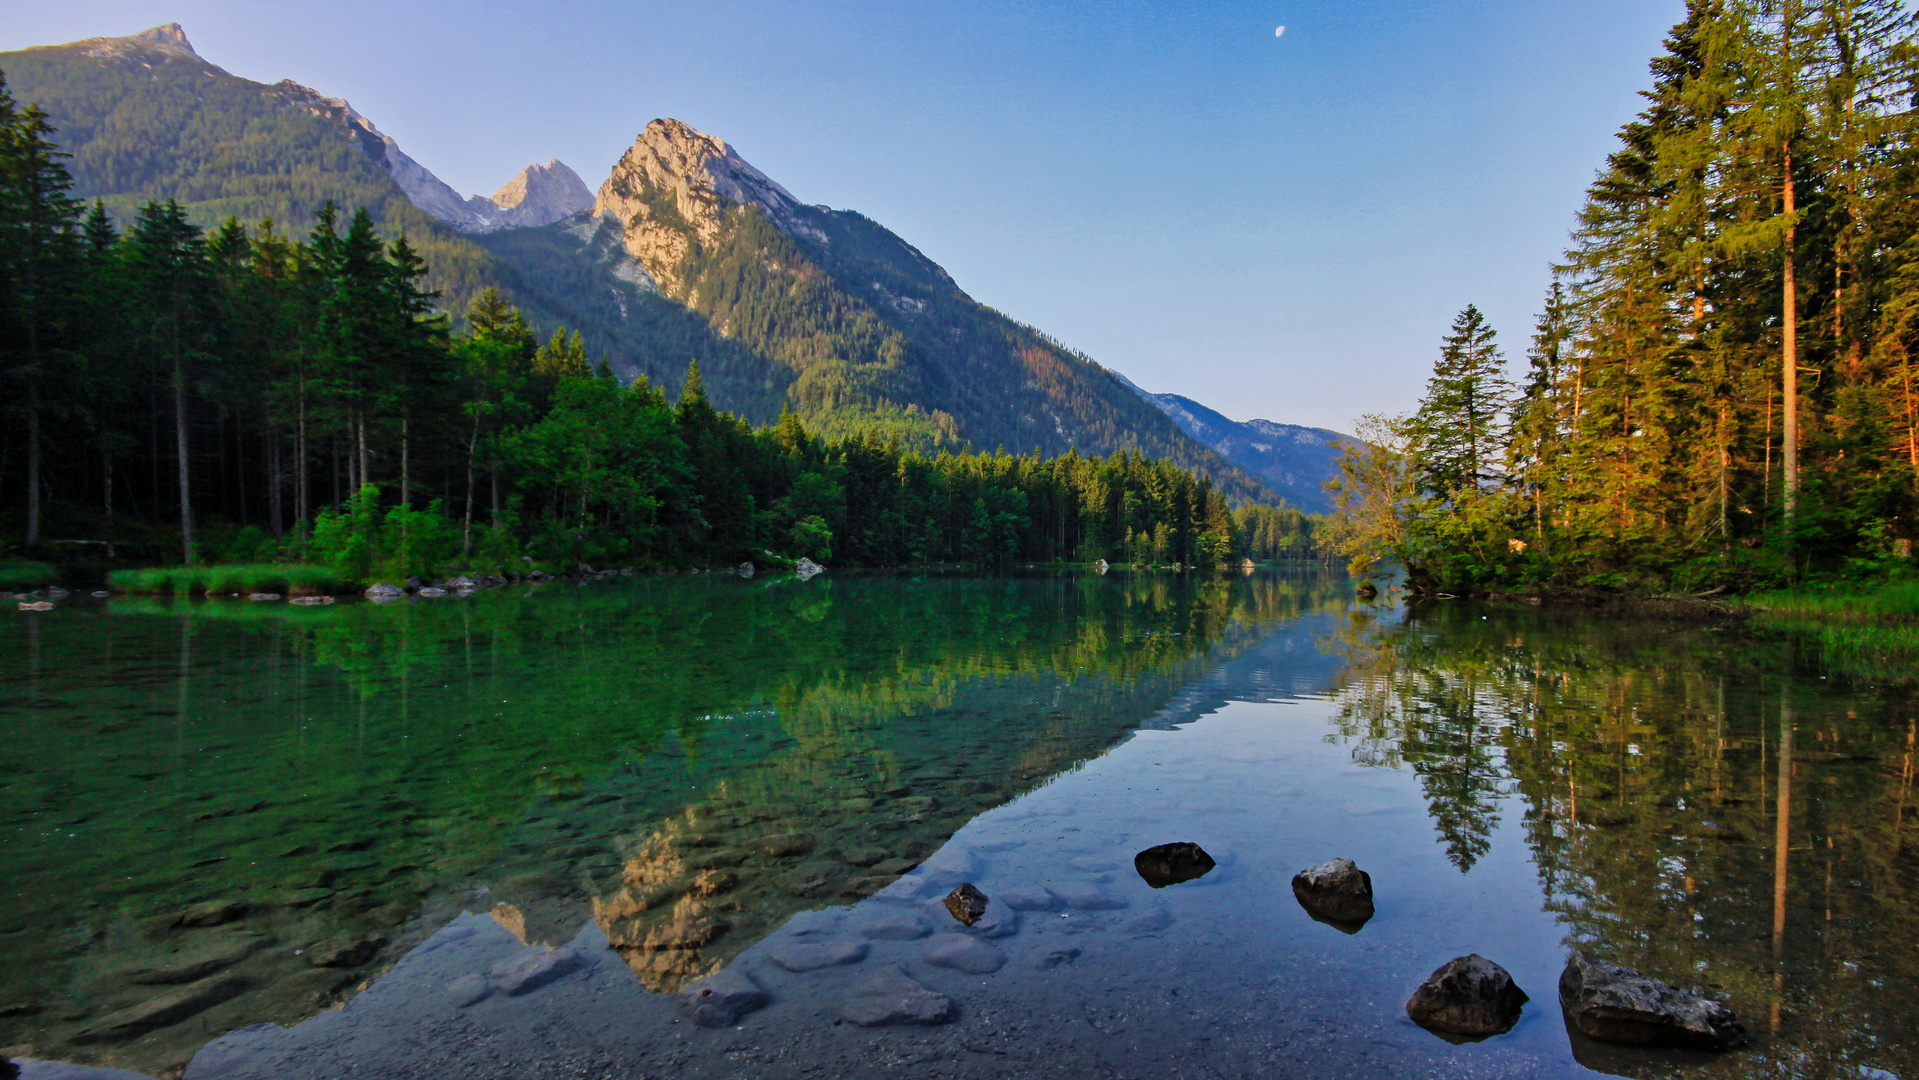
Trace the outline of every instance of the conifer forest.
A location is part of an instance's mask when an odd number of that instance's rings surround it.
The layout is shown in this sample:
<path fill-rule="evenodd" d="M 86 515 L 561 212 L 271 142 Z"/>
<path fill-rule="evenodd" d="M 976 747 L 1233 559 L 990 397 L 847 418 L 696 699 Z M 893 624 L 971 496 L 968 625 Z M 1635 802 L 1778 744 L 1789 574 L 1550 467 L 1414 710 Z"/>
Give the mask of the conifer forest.
<path fill-rule="evenodd" d="M 1137 454 L 1040 456 L 970 448 L 934 454 L 867 431 L 822 439 L 789 413 L 760 428 L 709 404 L 695 362 L 674 401 L 643 377 L 625 386 L 565 328 L 543 336 L 496 290 L 483 291 L 456 320 L 438 308 L 425 261 L 404 235 L 385 240 L 368 214 L 323 204 L 311 222 L 233 221 L 204 232 L 173 200 L 148 202 L 123 227 L 104 206 L 74 200 L 54 128 L 41 110 L 0 97 L 5 183 L 0 210 L 0 294 L 7 436 L 0 446 L 0 501 L 14 550 L 31 558 L 106 565 L 286 562 L 330 564 L 349 582 L 453 572 L 571 571 L 579 565 L 678 566 L 801 558 L 874 568 L 946 562 L 1000 568 L 1018 561 L 1100 560 L 1189 565 L 1310 553 L 1313 520 L 1291 508 L 1230 503 L 1206 476 Z"/>
<path fill-rule="evenodd" d="M 1390 558 L 1409 566 L 1415 586 L 1458 593 L 1532 586 L 1698 592 L 1878 571 L 1910 556 L 1919 476 L 1919 262 L 1919 159 L 1913 110 L 1919 77 L 1912 12 L 1893 0 L 1692 0 L 1652 64 L 1643 106 L 1594 180 L 1523 355 L 1509 358 L 1482 314 L 1469 306 L 1450 328 L 1420 407 L 1410 415 L 1369 417 L 1337 483 L 1339 544 L 1359 568 Z"/>

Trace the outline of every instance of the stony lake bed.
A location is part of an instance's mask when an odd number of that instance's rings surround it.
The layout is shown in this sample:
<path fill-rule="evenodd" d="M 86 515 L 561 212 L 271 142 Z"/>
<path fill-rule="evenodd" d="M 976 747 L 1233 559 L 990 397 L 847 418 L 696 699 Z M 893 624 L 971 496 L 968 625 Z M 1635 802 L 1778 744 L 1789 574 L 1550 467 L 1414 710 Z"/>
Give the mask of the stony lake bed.
<path fill-rule="evenodd" d="M 883 575 L 770 580 L 633 578 L 383 606 L 88 602 L 20 615 L 3 661 L 0 1047 L 42 1076 L 58 1061 L 184 1077 L 471 1076 L 1919 1076 L 1911 686 L 1820 669 L 1793 646 L 1717 627 L 1538 610 L 1357 602 L 1343 577 L 1315 574 Z M 1557 986 L 1573 949 L 1727 1003 L 1751 1037 L 1727 1053 L 1607 1045 L 1581 1035 L 1559 1006 Z M 1509 1031 L 1479 1040 L 1443 1039 L 1407 1017 L 1407 998 L 1442 963 L 1475 952 L 1499 963 L 1529 999 Z M 1377 910 L 1360 925 L 1315 918 L 1294 895 L 1294 874 L 1345 857 L 1370 875 Z M 986 902 L 969 926 L 943 901 L 969 883 Z M 702 987 L 751 1006 L 699 1014 Z"/>

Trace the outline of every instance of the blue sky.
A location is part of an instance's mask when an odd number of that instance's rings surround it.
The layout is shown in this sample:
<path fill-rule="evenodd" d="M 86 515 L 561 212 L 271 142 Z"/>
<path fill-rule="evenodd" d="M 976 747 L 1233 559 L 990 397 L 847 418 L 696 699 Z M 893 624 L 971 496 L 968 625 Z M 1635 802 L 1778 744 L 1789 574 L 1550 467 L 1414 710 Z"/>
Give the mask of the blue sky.
<path fill-rule="evenodd" d="M 1680 0 L 1417 2 L 878 2 L 526 3 L 335 0 L 325 5 L 232 0 L 38 0 L 0 22 L 0 51 L 180 22 L 201 55 L 236 74 L 270 83 L 288 77 L 349 101 L 459 191 L 489 193 L 526 163 L 559 156 L 595 187 L 649 119 L 672 115 L 723 138 L 803 200 L 865 212 L 943 264 L 972 296 L 1081 349 L 1151 390 L 1181 392 L 1238 419 L 1262 418 L 1347 429 L 1361 413 L 1405 411 L 1416 401 L 1451 316 L 1470 302 L 1486 311 L 1517 360 L 1584 191 L 1646 83 L 1646 63 L 1683 10 Z"/>

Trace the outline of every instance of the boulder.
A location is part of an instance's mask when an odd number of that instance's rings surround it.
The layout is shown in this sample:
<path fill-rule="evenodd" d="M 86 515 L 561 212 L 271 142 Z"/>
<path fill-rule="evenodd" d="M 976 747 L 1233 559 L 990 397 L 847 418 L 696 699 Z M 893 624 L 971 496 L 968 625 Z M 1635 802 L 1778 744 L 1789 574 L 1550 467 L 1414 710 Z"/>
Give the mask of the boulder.
<path fill-rule="evenodd" d="M 445 989 L 448 997 L 457 1008 L 465 1008 L 477 1003 L 491 995 L 493 987 L 485 975 L 475 972 L 458 977 L 448 982 Z"/>
<path fill-rule="evenodd" d="M 944 898 L 943 904 L 956 920 L 969 927 L 977 923 L 985 913 L 988 906 L 988 898 L 968 881 L 960 885 Z"/>
<path fill-rule="evenodd" d="M 217 900 L 195 904 L 181 911 L 174 921 L 177 925 L 187 927 L 211 927 L 234 921 L 244 915 L 250 908 L 245 901 L 231 900 Z"/>
<path fill-rule="evenodd" d="M 466 589 L 477 588 L 481 586 L 481 582 L 465 575 L 459 575 L 445 582 L 446 587 L 457 589 Z"/>
<path fill-rule="evenodd" d="M 264 592 L 256 592 L 248 595 L 249 601 L 264 602 L 277 601 L 281 599 L 281 594 Z"/>
<path fill-rule="evenodd" d="M 1296 874 L 1292 880 L 1292 888 L 1299 903 L 1311 914 L 1331 921 L 1352 924 L 1363 923 L 1375 914 L 1370 875 L 1361 870 L 1349 859 L 1340 858 L 1310 867 Z"/>
<path fill-rule="evenodd" d="M 746 972 L 737 968 L 729 967 L 689 983 L 677 996 L 677 1005 L 682 1014 L 700 1026 L 714 1028 L 732 1025 L 745 1015 L 764 1007 L 769 1001 L 768 996 Z"/>
<path fill-rule="evenodd" d="M 1732 1011 L 1722 1003 L 1684 991 L 1632 969 L 1601 962 L 1574 951 L 1559 981 L 1560 1002 L 1572 1024 L 1593 1040 L 1629 1045 L 1691 1048 L 1718 1052 L 1745 1043 L 1747 1033 Z"/>
<path fill-rule="evenodd" d="M 1507 1032 L 1515 1025 L 1529 996 L 1514 983 L 1506 969 L 1476 953 L 1453 959 L 1438 969 L 1418 988 L 1406 1005 L 1407 1013 L 1417 1024 L 1448 1036 L 1481 1037 Z"/>
<path fill-rule="evenodd" d="M 1155 846 L 1140 852 L 1134 857 L 1135 872 L 1153 888 L 1158 889 L 1200 878 L 1215 868 L 1216 864 L 1210 855 L 1194 842 L 1175 842 Z"/>
<path fill-rule="evenodd" d="M 922 947 L 922 958 L 928 963 L 973 974 L 984 974 L 996 971 L 1006 962 L 1005 954 L 995 947 L 973 937 L 959 934 L 942 934 L 928 940 Z"/>
<path fill-rule="evenodd" d="M 447 595 L 447 590 L 438 587 L 428 586 L 417 590 L 417 595 L 423 597 L 432 598 L 443 597 Z"/>
<path fill-rule="evenodd" d="M 404 595 L 405 589 L 386 583 L 376 583 L 366 589 L 364 595 L 370 598 L 392 598 Z"/>
<path fill-rule="evenodd" d="M 825 568 L 809 559 L 802 556 L 796 565 L 795 570 L 798 577 L 803 581 L 809 580 L 813 577 L 824 572 Z"/>
<path fill-rule="evenodd" d="M 773 963 L 790 972 L 799 973 L 830 967 L 854 964 L 866 959 L 870 947 L 864 942 L 838 942 L 820 943 L 803 942 L 774 945 L 765 952 Z"/>
<path fill-rule="evenodd" d="M 950 1022 L 955 1014 L 951 1001 L 945 996 L 928 990 L 895 965 L 888 965 L 873 972 L 854 987 L 842 1005 L 841 1018 L 863 1027 L 906 1025 L 930 1026 Z"/>
<path fill-rule="evenodd" d="M 754 576 L 755 570 L 754 564 L 750 561 L 746 561 L 741 563 L 738 569 L 739 576 L 743 578 L 750 578 Z"/>

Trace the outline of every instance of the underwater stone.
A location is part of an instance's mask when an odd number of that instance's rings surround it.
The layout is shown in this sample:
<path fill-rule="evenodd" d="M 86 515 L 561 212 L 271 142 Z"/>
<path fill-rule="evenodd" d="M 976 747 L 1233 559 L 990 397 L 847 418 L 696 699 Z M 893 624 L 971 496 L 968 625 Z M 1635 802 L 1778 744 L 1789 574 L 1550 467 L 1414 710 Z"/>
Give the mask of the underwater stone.
<path fill-rule="evenodd" d="M 1096 885 L 1090 884 L 1053 885 L 1050 890 L 1071 909 L 1087 911 L 1124 909 L 1129 906 L 1127 901 L 1110 895 Z"/>
<path fill-rule="evenodd" d="M 1299 903 L 1311 913 L 1333 921 L 1347 923 L 1363 923 L 1375 914 L 1373 892 L 1369 874 L 1361 870 L 1349 859 L 1340 858 L 1310 867 L 1296 874 L 1292 880 L 1292 888 Z"/>
<path fill-rule="evenodd" d="M 85 1026 L 71 1036 L 71 1041 L 78 1044 L 124 1042 L 159 1028 L 175 1024 L 245 991 L 248 985 L 245 979 L 231 975 L 219 975 L 193 983 L 128 1008 L 107 1015 Z"/>
<path fill-rule="evenodd" d="M 1043 886 L 1042 887 L 1016 888 L 1001 890 L 997 898 L 1013 910 L 1026 911 L 1057 911 L 1064 907 L 1064 902 Z"/>
<path fill-rule="evenodd" d="M 889 965 L 873 972 L 854 987 L 841 1009 L 841 1018 L 863 1027 L 906 1025 L 930 1026 L 949 1022 L 955 1017 L 951 1001 L 945 996 L 928 990 L 895 965 Z"/>
<path fill-rule="evenodd" d="M 576 950 L 563 947 L 522 957 L 516 960 L 504 961 L 492 969 L 493 983 L 504 994 L 512 996 L 530 992 L 567 975 L 585 964 L 586 958 Z"/>
<path fill-rule="evenodd" d="M 902 941 L 919 939 L 932 933 L 932 925 L 926 920 L 915 914 L 899 914 L 875 919 L 864 924 L 860 932 L 869 939 Z"/>
<path fill-rule="evenodd" d="M 1005 962 L 1005 954 L 985 942 L 969 936 L 953 934 L 938 936 L 926 942 L 922 949 L 922 957 L 927 963 L 975 974 L 996 972 Z"/>
<path fill-rule="evenodd" d="M 1732 1011 L 1722 1003 L 1684 991 L 1632 969 L 1596 961 L 1575 950 L 1571 955 L 1559 982 L 1559 999 L 1569 1018 L 1585 1035 L 1598 1041 L 1630 1045 L 1686 1047 L 1721 1052 L 1746 1041 L 1747 1033 Z"/>
<path fill-rule="evenodd" d="M 688 984 L 677 996 L 679 1012 L 700 1026 L 717 1028 L 731 1025 L 745 1015 L 764 1007 L 770 998 L 747 973 L 737 968 L 726 968 Z"/>
<path fill-rule="evenodd" d="M 756 845 L 761 854 L 771 857 L 783 857 L 801 855 L 811 852 L 816 845 L 816 840 L 811 834 L 803 832 L 793 832 L 770 835 L 762 838 Z"/>
<path fill-rule="evenodd" d="M 1513 1028 L 1529 998 L 1513 981 L 1505 968 L 1477 954 L 1456 958 L 1439 968 L 1418 988 L 1406 1006 L 1407 1014 L 1418 1024 L 1444 1034 L 1472 1037 L 1500 1034 Z"/>
<path fill-rule="evenodd" d="M 799 943 L 778 945 L 768 949 L 766 955 L 773 963 L 790 972 L 799 973 L 830 967 L 858 963 L 866 958 L 870 947 L 864 942 L 836 942 L 832 943 Z"/>
<path fill-rule="evenodd" d="M 446 986 L 446 993 L 456 1007 L 466 1008 L 490 996 L 493 990 L 492 985 L 484 975 L 476 972 L 461 976 L 449 982 Z"/>

